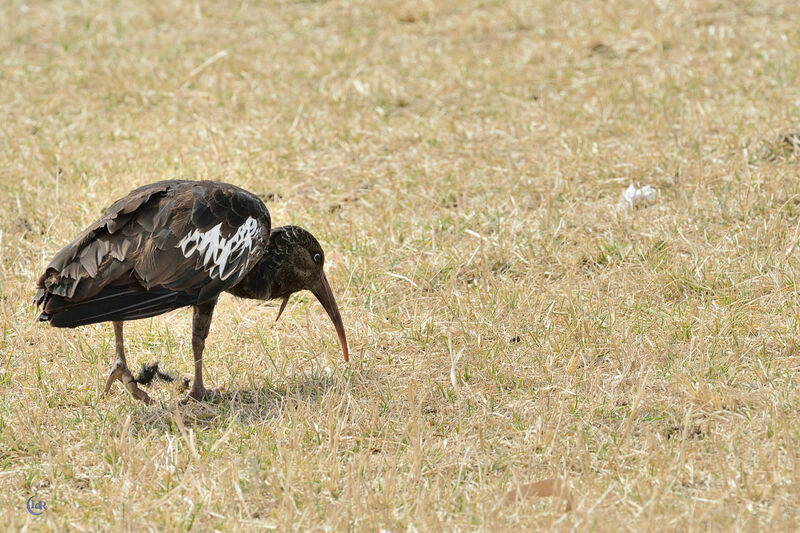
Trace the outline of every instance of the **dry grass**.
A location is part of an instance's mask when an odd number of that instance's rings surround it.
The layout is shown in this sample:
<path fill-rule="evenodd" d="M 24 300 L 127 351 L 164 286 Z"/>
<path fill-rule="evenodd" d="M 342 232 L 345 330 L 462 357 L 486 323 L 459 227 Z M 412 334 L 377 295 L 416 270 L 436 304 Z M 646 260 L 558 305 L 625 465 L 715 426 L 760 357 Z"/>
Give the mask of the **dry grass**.
<path fill-rule="evenodd" d="M 800 521 L 800 429 L 798 383 L 800 188 L 797 151 L 780 136 L 800 129 L 800 8 L 786 1 L 554 1 L 332 2 L 155 2 L 150 5 L 4 2 L 0 8 L 0 186 L 2 190 L 0 389 L 0 520 L 11 529 L 122 530 L 478 530 L 545 529 L 782 530 Z M 36 277 L 56 251 L 115 199 L 137 185 L 168 178 L 213 178 L 266 194 L 275 224 L 300 223 L 321 238 L 350 339 L 354 362 L 343 366 L 332 327 L 313 297 L 294 297 L 282 322 L 273 325 L 276 309 L 223 297 L 209 338 L 206 381 L 225 385 L 231 396 L 221 403 L 176 407 L 180 392 L 164 386 L 153 391 L 163 407 L 146 408 L 121 393 L 99 396 L 113 349 L 109 325 L 61 331 L 37 325 L 30 304 Z M 185 310 L 127 326 L 131 364 L 160 359 L 168 369 L 190 372 L 189 313 Z M 612 208 L 629 183 L 652 184 L 660 190 L 655 206 L 622 214 Z M 551 477 L 565 477 L 573 499 L 570 513 L 550 498 L 526 497 L 525 485 Z M 25 512 L 25 500 L 34 494 L 49 507 L 38 519 Z"/>

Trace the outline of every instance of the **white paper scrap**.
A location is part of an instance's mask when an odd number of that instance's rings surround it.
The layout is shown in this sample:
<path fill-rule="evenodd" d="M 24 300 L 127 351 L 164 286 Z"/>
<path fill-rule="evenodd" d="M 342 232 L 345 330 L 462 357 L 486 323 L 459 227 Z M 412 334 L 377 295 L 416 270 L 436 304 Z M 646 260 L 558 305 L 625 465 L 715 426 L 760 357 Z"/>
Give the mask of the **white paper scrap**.
<path fill-rule="evenodd" d="M 625 210 L 640 207 L 646 207 L 655 202 L 657 194 L 657 190 L 650 185 L 646 185 L 640 188 L 631 185 L 623 191 L 617 204 L 617 210 Z"/>

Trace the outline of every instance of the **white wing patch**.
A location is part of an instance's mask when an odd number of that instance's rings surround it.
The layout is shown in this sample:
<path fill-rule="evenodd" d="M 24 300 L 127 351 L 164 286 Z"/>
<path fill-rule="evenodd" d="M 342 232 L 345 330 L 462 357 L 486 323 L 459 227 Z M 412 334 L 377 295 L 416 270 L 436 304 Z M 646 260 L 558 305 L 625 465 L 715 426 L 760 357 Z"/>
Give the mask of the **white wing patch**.
<path fill-rule="evenodd" d="M 182 239 L 176 247 L 180 248 L 183 255 L 188 258 L 195 253 L 199 254 L 199 260 L 205 268 L 209 270 L 209 274 L 212 278 L 217 277 L 224 281 L 237 270 L 229 268 L 231 263 L 235 262 L 243 254 L 249 254 L 255 243 L 255 239 L 260 232 L 257 221 L 250 216 L 238 229 L 235 234 L 226 239 L 221 234 L 222 223 L 205 232 L 200 232 L 197 228 Z"/>

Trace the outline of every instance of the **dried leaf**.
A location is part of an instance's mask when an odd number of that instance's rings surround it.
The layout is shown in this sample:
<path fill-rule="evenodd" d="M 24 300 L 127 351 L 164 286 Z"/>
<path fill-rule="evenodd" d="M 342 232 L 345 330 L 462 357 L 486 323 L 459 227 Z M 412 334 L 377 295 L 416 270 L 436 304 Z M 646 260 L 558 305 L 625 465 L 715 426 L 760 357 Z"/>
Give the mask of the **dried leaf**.
<path fill-rule="evenodd" d="M 572 500 L 566 483 L 563 479 L 557 478 L 548 479 L 523 485 L 511 490 L 505 495 L 502 501 L 505 504 L 510 504 L 522 498 L 543 497 L 552 497 L 563 498 L 566 503 L 565 512 L 571 511 L 572 505 Z"/>

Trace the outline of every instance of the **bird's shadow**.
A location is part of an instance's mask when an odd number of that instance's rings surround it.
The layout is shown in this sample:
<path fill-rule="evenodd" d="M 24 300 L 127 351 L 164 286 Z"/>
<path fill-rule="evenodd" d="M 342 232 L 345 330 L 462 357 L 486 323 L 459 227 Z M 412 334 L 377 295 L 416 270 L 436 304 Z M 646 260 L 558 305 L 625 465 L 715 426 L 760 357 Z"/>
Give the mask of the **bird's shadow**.
<path fill-rule="evenodd" d="M 156 405 L 144 408 L 143 415 L 135 425 L 139 431 L 153 431 L 169 433 L 177 433 L 180 426 L 202 429 L 220 428 L 229 424 L 232 419 L 237 418 L 240 424 L 248 425 L 261 423 L 282 416 L 288 409 L 305 404 L 321 405 L 326 395 L 340 391 L 345 394 L 354 387 L 358 388 L 371 379 L 369 371 L 362 369 L 358 371 L 336 372 L 329 374 L 313 374 L 304 378 L 277 383 L 273 382 L 266 382 L 261 386 L 239 389 L 232 388 L 222 391 L 211 400 L 200 402 L 190 402 L 185 405 L 179 405 L 180 396 L 156 403 Z"/>

